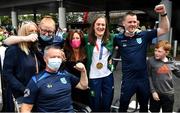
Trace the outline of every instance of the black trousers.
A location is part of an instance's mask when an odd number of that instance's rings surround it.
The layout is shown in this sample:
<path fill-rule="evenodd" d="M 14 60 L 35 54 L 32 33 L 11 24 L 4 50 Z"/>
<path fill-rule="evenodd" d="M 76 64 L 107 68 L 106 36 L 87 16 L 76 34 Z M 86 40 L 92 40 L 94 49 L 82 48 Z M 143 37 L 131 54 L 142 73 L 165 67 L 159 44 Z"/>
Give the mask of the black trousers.
<path fill-rule="evenodd" d="M 151 94 L 150 101 L 150 111 L 153 112 L 160 112 L 160 108 L 162 108 L 162 112 L 172 112 L 173 110 L 174 98 L 174 94 L 158 94 L 160 99 L 160 101 L 157 101 L 153 99 L 152 95 Z"/>

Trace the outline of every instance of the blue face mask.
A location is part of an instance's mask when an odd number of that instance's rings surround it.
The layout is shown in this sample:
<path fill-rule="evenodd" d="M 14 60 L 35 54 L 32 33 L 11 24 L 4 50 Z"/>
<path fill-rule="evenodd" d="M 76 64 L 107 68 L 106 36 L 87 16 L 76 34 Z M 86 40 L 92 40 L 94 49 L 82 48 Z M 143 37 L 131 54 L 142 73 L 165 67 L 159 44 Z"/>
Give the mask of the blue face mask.
<path fill-rule="evenodd" d="M 51 58 L 47 60 L 49 61 L 48 62 L 47 66 L 51 69 L 55 71 L 58 71 L 59 67 L 60 68 L 62 61 L 62 59 L 60 58 Z"/>
<path fill-rule="evenodd" d="M 40 34 L 41 39 L 44 41 L 50 41 L 52 38 L 52 36 L 48 36 Z"/>

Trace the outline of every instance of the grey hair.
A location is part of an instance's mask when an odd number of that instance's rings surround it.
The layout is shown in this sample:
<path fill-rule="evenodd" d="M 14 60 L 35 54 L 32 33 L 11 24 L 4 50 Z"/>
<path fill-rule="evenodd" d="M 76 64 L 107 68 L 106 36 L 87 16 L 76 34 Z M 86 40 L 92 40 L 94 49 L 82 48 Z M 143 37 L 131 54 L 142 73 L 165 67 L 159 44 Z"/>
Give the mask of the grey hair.
<path fill-rule="evenodd" d="M 48 50 L 54 48 L 52 49 L 56 49 L 61 50 L 60 47 L 53 45 L 48 45 L 50 46 L 46 46 L 44 50 L 44 56 L 46 56 L 48 52 Z"/>

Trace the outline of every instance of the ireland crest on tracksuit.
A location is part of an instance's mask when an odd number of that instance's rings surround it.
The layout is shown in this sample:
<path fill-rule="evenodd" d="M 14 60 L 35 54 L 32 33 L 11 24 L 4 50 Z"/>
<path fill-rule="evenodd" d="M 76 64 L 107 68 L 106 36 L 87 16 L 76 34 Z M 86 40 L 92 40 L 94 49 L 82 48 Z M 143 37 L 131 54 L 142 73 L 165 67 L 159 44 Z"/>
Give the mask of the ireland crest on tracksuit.
<path fill-rule="evenodd" d="M 65 78 L 63 77 L 64 78 L 60 78 L 60 81 L 64 84 L 68 83 L 67 82 Z"/>
<path fill-rule="evenodd" d="M 137 43 L 140 44 L 142 43 L 142 38 L 136 38 Z"/>

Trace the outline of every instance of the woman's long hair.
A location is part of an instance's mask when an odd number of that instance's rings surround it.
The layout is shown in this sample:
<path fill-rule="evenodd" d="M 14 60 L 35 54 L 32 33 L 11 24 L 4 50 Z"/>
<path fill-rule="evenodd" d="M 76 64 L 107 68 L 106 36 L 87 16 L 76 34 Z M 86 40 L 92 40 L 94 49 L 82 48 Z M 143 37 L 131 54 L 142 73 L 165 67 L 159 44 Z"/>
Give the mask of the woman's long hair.
<path fill-rule="evenodd" d="M 23 22 L 19 29 L 18 30 L 18 36 L 26 36 L 30 35 L 31 31 L 30 33 L 30 28 L 33 26 L 37 27 L 35 28 L 38 29 L 37 25 L 33 22 L 31 21 L 26 21 L 28 22 Z M 20 49 L 26 53 L 26 55 L 28 55 L 30 51 L 29 49 L 30 47 L 29 46 L 33 43 L 31 42 L 23 42 L 19 43 L 19 45 Z"/>
<path fill-rule="evenodd" d="M 85 46 L 84 33 L 82 31 L 78 30 L 71 30 L 70 32 L 69 30 L 67 37 L 65 41 L 64 48 L 65 53 L 68 60 L 72 61 L 76 61 L 72 46 L 71 47 L 71 42 L 73 38 L 74 33 L 78 33 L 80 37 L 81 43 L 81 44 L 79 48 L 80 57 L 79 61 L 81 61 L 86 58 Z"/>
<path fill-rule="evenodd" d="M 105 31 L 103 37 L 102 38 L 103 44 L 106 44 L 108 42 L 110 35 L 108 24 L 108 22 L 106 18 L 107 17 L 101 16 L 100 16 L 96 18 L 91 25 L 91 26 L 88 33 L 88 40 L 90 44 L 95 45 L 96 45 L 97 36 L 96 38 L 95 33 L 95 29 L 94 31 L 95 22 L 100 18 L 101 18 L 105 19 L 106 25 Z"/>

